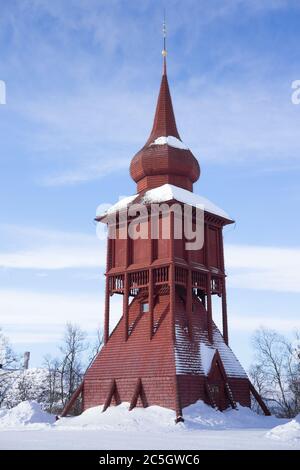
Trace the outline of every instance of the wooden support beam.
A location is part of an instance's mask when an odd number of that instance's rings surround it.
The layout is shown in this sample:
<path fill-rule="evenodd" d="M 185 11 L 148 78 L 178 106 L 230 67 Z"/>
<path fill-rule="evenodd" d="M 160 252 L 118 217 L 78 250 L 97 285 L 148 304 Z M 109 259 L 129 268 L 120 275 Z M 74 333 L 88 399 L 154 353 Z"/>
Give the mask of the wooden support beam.
<path fill-rule="evenodd" d="M 110 291 L 109 280 L 109 276 L 110 275 L 106 274 L 106 278 L 105 295 L 105 302 L 104 321 L 104 343 L 105 345 L 108 341 L 109 337 L 109 333 L 110 313 Z"/>
<path fill-rule="evenodd" d="M 124 277 L 124 283 L 123 304 L 123 309 L 124 329 L 124 337 L 125 341 L 127 341 L 129 332 L 129 276 L 128 272 L 125 272 Z"/>
<path fill-rule="evenodd" d="M 218 410 L 218 407 L 215 401 L 209 384 L 206 378 L 205 380 L 205 391 L 209 400 L 209 401 L 211 405 L 214 409 Z"/>
<path fill-rule="evenodd" d="M 225 390 L 230 403 L 232 408 L 235 409 L 237 408 L 237 405 L 234 399 L 232 391 L 228 382 L 227 380 L 225 383 Z"/>
<path fill-rule="evenodd" d="M 213 341 L 213 333 L 212 314 L 212 309 L 211 290 L 211 275 L 209 272 L 207 275 L 207 321 L 208 339 L 211 344 Z"/>
<path fill-rule="evenodd" d="M 127 269 L 129 265 L 131 260 L 131 239 L 129 238 L 128 229 L 128 225 L 126 228 L 126 233 L 125 250 L 125 266 Z"/>
<path fill-rule="evenodd" d="M 193 306 L 192 289 L 192 272 L 191 268 L 188 269 L 187 278 L 187 285 L 186 290 L 187 288 L 186 301 L 186 309 L 188 325 L 188 329 L 190 338 L 192 338 L 192 310 Z"/>
<path fill-rule="evenodd" d="M 104 322 L 104 344 L 108 343 L 109 335 L 110 313 L 110 289 L 109 276 L 108 272 L 110 269 L 111 265 L 112 243 L 112 239 L 110 239 L 109 234 L 110 236 L 109 228 L 108 226 L 107 250 L 106 269 L 105 297 L 105 301 Z"/>
<path fill-rule="evenodd" d="M 222 317 L 223 333 L 223 337 L 226 344 L 228 345 L 229 341 L 228 334 L 228 323 L 227 312 L 227 308 L 226 291 L 225 278 L 224 278 L 221 280 L 222 284 Z"/>
<path fill-rule="evenodd" d="M 173 341 L 175 342 L 176 337 L 175 326 L 175 307 L 176 298 L 175 275 L 175 261 L 174 230 L 174 213 L 172 210 L 169 215 L 170 219 L 170 256 L 169 277 L 170 299 L 170 311 L 172 326 L 172 331 Z"/>
<path fill-rule="evenodd" d="M 250 390 L 254 397 L 256 399 L 262 410 L 266 416 L 270 416 L 271 414 L 268 408 L 262 399 L 260 395 L 255 388 L 253 384 L 252 384 L 249 380 Z"/>
<path fill-rule="evenodd" d="M 108 395 L 106 399 L 103 407 L 102 412 L 105 412 L 107 408 L 111 405 L 112 398 L 115 397 L 115 401 L 117 405 L 120 404 L 120 399 L 119 394 L 117 389 L 117 385 L 115 379 L 112 379 L 110 386 Z"/>
<path fill-rule="evenodd" d="M 138 400 L 139 396 L 141 399 L 141 401 L 144 408 L 148 406 L 147 400 L 145 394 L 141 378 L 138 378 L 130 404 L 129 411 L 131 411 L 136 407 Z"/>
<path fill-rule="evenodd" d="M 175 376 L 175 408 L 176 414 L 175 423 L 184 422 L 183 414 L 182 409 L 180 395 L 179 389 L 178 376 Z"/>
<path fill-rule="evenodd" d="M 69 412 L 71 410 L 80 394 L 82 393 L 84 385 L 84 381 L 81 382 L 81 383 L 72 395 L 70 399 L 66 404 L 61 414 L 61 417 L 65 417 Z"/>
<path fill-rule="evenodd" d="M 149 277 L 148 294 L 149 314 L 149 325 L 150 339 L 152 339 L 153 333 L 154 313 L 154 292 L 153 275 L 153 271 L 151 267 L 149 270 Z"/>

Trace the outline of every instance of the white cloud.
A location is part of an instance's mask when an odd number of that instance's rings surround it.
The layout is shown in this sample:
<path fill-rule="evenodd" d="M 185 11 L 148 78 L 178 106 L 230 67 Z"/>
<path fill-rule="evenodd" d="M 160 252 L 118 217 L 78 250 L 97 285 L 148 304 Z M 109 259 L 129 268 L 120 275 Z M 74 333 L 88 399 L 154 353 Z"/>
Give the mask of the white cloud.
<path fill-rule="evenodd" d="M 277 330 L 283 332 L 292 332 L 296 330 L 300 330 L 300 318 L 289 317 L 281 318 L 278 312 L 276 312 L 269 316 L 264 314 L 259 315 L 258 311 L 253 314 L 248 314 L 244 315 L 242 312 L 238 314 L 234 314 L 230 313 L 228 318 L 229 324 L 229 330 L 231 331 L 252 332 L 261 327 Z"/>
<path fill-rule="evenodd" d="M 7 238 L 6 243 L 9 241 L 9 247 L 4 251 L 0 252 L 0 268 L 46 270 L 50 270 L 72 268 L 100 268 L 106 265 L 106 244 L 104 240 L 99 240 L 96 236 L 96 229 L 94 235 L 85 234 L 73 232 L 68 232 L 17 226 L 11 225 L 1 225 L 2 236 Z M 14 249 L 10 248 L 13 244 Z"/>
<path fill-rule="evenodd" d="M 9 247 L 0 251 L 0 267 L 14 269 L 31 269 L 39 271 L 56 270 L 69 268 L 78 270 L 78 277 L 82 276 L 88 278 L 95 275 L 85 272 L 81 272 L 80 269 L 99 269 L 104 267 L 106 262 L 106 239 L 100 240 L 94 235 L 79 233 L 10 225 L 0 225 L 3 237 L 9 240 Z M 300 292 L 300 248 L 270 247 L 264 246 L 239 245 L 227 244 L 225 248 L 225 264 L 229 274 L 227 281 L 229 287 L 256 290 L 265 290 L 281 292 Z M 15 249 L 10 249 L 12 244 Z M 2 242 L 2 247 L 6 245 Z"/>
<path fill-rule="evenodd" d="M 61 338 L 64 325 L 68 322 L 79 324 L 83 329 L 90 332 L 103 325 L 104 309 L 104 293 L 99 291 L 99 296 L 76 293 L 69 294 L 49 293 L 44 293 L 33 291 L 17 289 L 2 289 L 0 292 L 0 325 L 5 331 L 9 331 L 9 336 L 13 342 L 29 342 L 38 343 L 58 341 Z M 122 300 L 118 295 L 111 314 L 111 327 L 112 329 L 118 320 L 121 310 Z"/>
<path fill-rule="evenodd" d="M 159 42 L 161 9 L 150 1 L 134 2 L 135 15 L 120 2 L 78 1 L 69 1 L 67 6 L 60 2 L 39 2 L 28 0 L 12 10 L 5 8 L 0 19 L 0 33 L 10 27 L 13 31 L 13 47 L 4 65 L 13 77 L 20 77 L 14 88 L 15 97 L 9 108 L 16 114 L 15 119 L 23 118 L 22 141 L 31 158 L 36 156 L 35 178 L 42 184 L 51 185 L 74 184 L 102 177 L 111 171 L 126 167 L 130 158 L 144 143 L 150 130 L 158 90 L 159 72 L 152 64 L 159 62 L 159 49 L 153 46 L 154 37 Z M 171 2 L 170 11 L 170 36 L 176 36 L 175 42 L 178 52 L 170 57 L 170 81 L 178 77 L 171 85 L 179 125 L 184 139 L 201 160 L 229 162 L 236 160 L 246 162 L 256 160 L 286 162 L 299 161 L 300 147 L 298 136 L 298 110 L 290 102 L 289 94 L 291 66 L 287 63 L 286 74 L 274 79 L 278 68 L 272 55 L 242 47 L 234 36 L 213 43 L 211 54 L 200 59 L 198 55 L 205 31 L 199 25 L 217 24 L 224 18 L 238 16 L 243 8 L 243 18 L 263 13 L 269 10 L 288 7 L 292 3 L 284 0 L 234 0 L 228 3 L 218 0 L 208 3 L 189 1 L 187 6 L 180 1 Z M 37 170 L 42 155 L 52 162 L 45 175 L 44 168 Z M 235 72 L 229 83 L 223 71 L 228 72 L 228 68 Z M 46 21 L 49 26 L 46 34 L 37 25 Z M 25 69 L 32 80 L 23 80 L 20 74 Z M 208 60 L 213 63 L 206 71 L 200 65 Z M 25 91 L 23 82 L 35 84 Z M 59 80 L 53 69 L 60 72 Z"/>
<path fill-rule="evenodd" d="M 225 263 L 228 270 L 228 286 L 235 288 L 239 288 L 259 290 L 267 290 L 281 292 L 293 292 L 300 293 L 300 274 L 299 270 L 300 262 L 300 248 L 269 247 L 259 246 L 237 245 L 226 245 L 225 250 Z"/>

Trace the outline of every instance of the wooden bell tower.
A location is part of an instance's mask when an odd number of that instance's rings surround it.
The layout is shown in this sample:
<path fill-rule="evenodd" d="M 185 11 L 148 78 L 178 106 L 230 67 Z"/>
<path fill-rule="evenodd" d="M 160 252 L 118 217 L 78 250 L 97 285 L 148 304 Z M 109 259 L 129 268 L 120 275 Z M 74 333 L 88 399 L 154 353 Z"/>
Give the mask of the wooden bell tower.
<path fill-rule="evenodd" d="M 130 173 L 137 186 L 137 194 L 118 203 L 105 214 L 97 218 L 98 222 L 107 222 L 110 216 L 114 215 L 114 222 L 109 224 L 109 230 L 114 232 L 115 237 L 108 237 L 104 323 L 104 346 L 86 373 L 83 383 L 72 399 L 81 393 L 83 398 L 83 409 L 103 404 L 103 412 L 111 405 L 129 401 L 130 407 L 158 405 L 174 409 L 178 420 L 183 420 L 183 408 L 201 399 L 213 407 L 223 410 L 230 406 L 235 408 L 237 402 L 245 406 L 250 406 L 250 392 L 254 393 L 264 408 L 263 403 L 251 384 L 245 372 L 228 345 L 228 333 L 225 274 L 222 230 L 224 226 L 233 222 L 225 212 L 209 201 L 193 193 L 193 184 L 200 178 L 200 169 L 197 159 L 181 140 L 177 129 L 167 77 L 166 56 L 164 49 L 163 71 L 153 127 L 147 142 L 131 161 Z M 197 204 L 202 204 L 204 211 L 204 242 L 202 247 L 196 250 L 187 250 L 185 237 L 175 238 L 175 217 L 184 219 L 183 210 L 185 204 L 192 207 L 192 218 Z M 128 224 L 134 220 L 130 216 L 124 224 L 122 214 L 136 203 L 142 204 L 145 208 L 143 219 L 139 221 L 139 230 L 148 233 L 148 237 L 133 239 L 128 236 Z M 182 211 L 162 214 L 158 217 L 156 237 L 152 234 L 151 203 L 162 203 L 170 207 L 175 203 Z M 122 298 L 122 315 L 114 329 L 110 329 L 111 299 L 115 294 Z M 221 299 L 222 313 L 222 332 L 213 321 L 212 296 L 217 296 Z M 163 237 L 163 225 L 166 221 L 171 229 L 169 238 Z M 71 401 L 63 413 L 72 405 Z"/>

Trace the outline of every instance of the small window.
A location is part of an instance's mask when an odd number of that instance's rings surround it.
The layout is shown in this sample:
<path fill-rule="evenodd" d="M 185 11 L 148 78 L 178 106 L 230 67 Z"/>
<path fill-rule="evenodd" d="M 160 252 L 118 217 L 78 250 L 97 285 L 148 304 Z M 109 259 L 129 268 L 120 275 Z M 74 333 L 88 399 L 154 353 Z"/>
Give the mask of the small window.
<path fill-rule="evenodd" d="M 217 385 L 211 385 L 211 390 L 214 395 L 217 395 L 218 394 L 220 390 L 219 391 L 219 386 Z"/>
<path fill-rule="evenodd" d="M 148 313 L 149 311 L 149 303 L 142 303 L 142 313 Z"/>

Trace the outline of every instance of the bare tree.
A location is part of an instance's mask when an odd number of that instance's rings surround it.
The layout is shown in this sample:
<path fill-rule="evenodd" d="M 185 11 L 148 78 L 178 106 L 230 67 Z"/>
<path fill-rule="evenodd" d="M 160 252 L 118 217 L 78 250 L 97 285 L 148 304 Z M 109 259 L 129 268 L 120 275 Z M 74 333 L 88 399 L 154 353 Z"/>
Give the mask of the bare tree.
<path fill-rule="evenodd" d="M 47 395 L 46 400 L 47 406 L 46 410 L 51 413 L 58 413 L 60 408 L 59 406 L 61 401 L 60 392 L 60 363 L 59 359 L 55 358 L 51 358 L 51 356 L 47 355 L 44 360 L 44 366 L 47 370 Z"/>
<path fill-rule="evenodd" d="M 59 348 L 62 354 L 62 361 L 59 369 L 60 377 L 61 400 L 64 407 L 65 405 L 81 382 L 84 371 L 84 366 L 82 360 L 82 353 L 87 350 L 86 333 L 77 325 L 69 323 L 66 326 L 62 347 Z"/>
<path fill-rule="evenodd" d="M 88 368 L 91 365 L 99 353 L 103 346 L 104 342 L 103 330 L 100 328 L 99 327 L 96 331 L 96 338 L 90 349 L 89 358 L 89 364 Z"/>
<path fill-rule="evenodd" d="M 259 392 L 268 403 L 269 407 L 279 416 L 292 417 L 299 411 L 299 398 L 296 393 L 299 387 L 299 375 L 297 379 L 297 362 L 295 359 L 295 349 L 291 343 L 286 338 L 275 331 L 262 328 L 255 333 L 253 343 L 256 355 L 256 362 L 250 369 L 250 375 Z M 298 374 L 299 372 L 299 362 L 298 364 Z"/>

